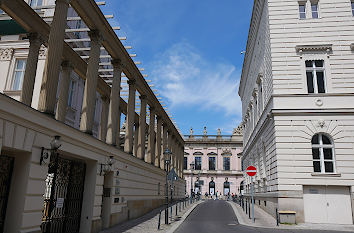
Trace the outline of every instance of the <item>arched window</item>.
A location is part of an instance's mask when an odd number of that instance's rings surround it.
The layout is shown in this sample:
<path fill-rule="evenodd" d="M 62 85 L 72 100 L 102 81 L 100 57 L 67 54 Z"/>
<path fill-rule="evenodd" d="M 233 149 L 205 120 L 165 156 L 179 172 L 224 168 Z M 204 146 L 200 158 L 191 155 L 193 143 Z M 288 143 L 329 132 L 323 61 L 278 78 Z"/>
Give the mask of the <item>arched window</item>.
<path fill-rule="evenodd" d="M 333 140 L 329 137 L 323 134 L 318 134 L 314 135 L 311 141 L 312 145 L 312 149 L 313 161 L 314 172 L 323 173 L 335 173 L 335 168 L 334 147 Z"/>

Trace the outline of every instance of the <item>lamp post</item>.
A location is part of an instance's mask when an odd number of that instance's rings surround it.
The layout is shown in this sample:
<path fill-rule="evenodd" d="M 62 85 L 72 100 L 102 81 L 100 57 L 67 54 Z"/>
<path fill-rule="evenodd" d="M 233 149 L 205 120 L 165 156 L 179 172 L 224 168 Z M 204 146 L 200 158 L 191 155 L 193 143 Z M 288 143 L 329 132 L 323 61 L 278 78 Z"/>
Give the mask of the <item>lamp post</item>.
<path fill-rule="evenodd" d="M 165 217 L 165 224 L 168 224 L 168 193 L 168 167 L 170 163 L 171 159 L 171 155 L 172 155 L 171 151 L 167 148 L 164 152 L 164 158 L 166 174 L 166 190 L 165 194 L 166 196 L 166 200 Z"/>
<path fill-rule="evenodd" d="M 190 162 L 191 176 L 191 189 L 190 202 L 192 203 L 193 188 L 193 175 L 194 167 L 195 165 L 193 160 L 191 164 Z"/>

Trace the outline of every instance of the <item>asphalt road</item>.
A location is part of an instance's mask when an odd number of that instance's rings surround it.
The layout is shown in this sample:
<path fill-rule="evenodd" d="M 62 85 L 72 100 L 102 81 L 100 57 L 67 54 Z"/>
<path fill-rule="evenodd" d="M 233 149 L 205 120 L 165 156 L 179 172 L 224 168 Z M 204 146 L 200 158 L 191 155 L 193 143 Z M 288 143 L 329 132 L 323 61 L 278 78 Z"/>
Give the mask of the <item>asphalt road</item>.
<path fill-rule="evenodd" d="M 198 205 L 191 213 L 187 218 L 179 227 L 174 233 L 227 233 L 231 232 L 244 233 L 318 233 L 322 232 L 331 233 L 338 233 L 333 231 L 326 231 L 304 230 L 284 230 L 261 228 L 256 228 L 245 226 L 239 225 L 236 217 L 232 208 L 226 201 L 216 200 L 208 200 Z"/>

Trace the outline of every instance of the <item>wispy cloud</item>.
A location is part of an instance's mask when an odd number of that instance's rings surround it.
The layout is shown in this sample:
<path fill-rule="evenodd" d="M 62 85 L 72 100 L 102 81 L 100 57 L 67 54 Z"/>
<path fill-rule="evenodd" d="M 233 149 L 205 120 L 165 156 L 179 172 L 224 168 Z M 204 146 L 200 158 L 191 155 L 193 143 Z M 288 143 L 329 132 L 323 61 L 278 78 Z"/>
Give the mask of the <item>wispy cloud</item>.
<path fill-rule="evenodd" d="M 181 42 L 174 45 L 166 51 L 158 56 L 155 62 L 150 65 L 150 69 L 160 92 L 169 102 L 170 107 L 191 105 L 206 110 L 212 110 L 217 111 L 229 116 L 239 116 L 241 103 L 237 93 L 240 74 L 240 70 L 231 64 L 221 62 L 217 63 L 207 60 L 195 49 L 188 42 Z"/>

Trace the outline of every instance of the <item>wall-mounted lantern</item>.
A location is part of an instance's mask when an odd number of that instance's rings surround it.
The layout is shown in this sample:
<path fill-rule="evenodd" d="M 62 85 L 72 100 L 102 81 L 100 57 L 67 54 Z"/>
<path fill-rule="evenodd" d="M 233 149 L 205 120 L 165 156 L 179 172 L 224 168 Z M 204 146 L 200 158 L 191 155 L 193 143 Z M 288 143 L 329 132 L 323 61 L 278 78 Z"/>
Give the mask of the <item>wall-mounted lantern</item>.
<path fill-rule="evenodd" d="M 106 174 L 107 173 L 112 171 L 112 166 L 115 162 L 116 161 L 112 158 L 114 158 L 113 156 L 109 156 L 109 157 L 106 163 L 105 164 L 101 164 L 100 174 L 101 176 Z"/>
<path fill-rule="evenodd" d="M 62 143 L 60 139 L 60 136 L 56 135 L 52 141 L 50 143 L 50 149 L 49 149 L 42 147 L 41 150 L 40 165 L 42 165 L 42 164 L 47 162 L 44 161 L 48 160 L 50 155 L 57 152 L 57 150 L 61 147 Z"/>

